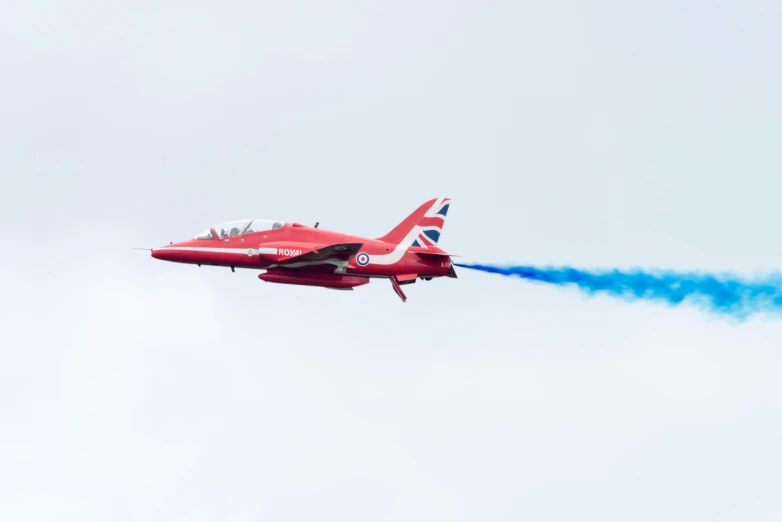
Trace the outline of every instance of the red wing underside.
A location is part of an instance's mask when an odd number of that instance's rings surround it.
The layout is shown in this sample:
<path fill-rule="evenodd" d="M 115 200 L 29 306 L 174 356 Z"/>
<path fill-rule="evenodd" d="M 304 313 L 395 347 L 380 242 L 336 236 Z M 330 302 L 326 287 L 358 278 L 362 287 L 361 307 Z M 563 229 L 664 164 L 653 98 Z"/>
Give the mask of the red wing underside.
<path fill-rule="evenodd" d="M 344 269 L 363 244 L 355 243 L 342 243 L 322 247 L 285 260 L 278 263 L 276 268 L 267 269 L 267 272 L 258 276 L 261 280 L 273 283 L 277 283 L 314 286 L 343 290 L 351 290 L 355 287 L 369 283 L 369 277 L 344 275 Z"/>

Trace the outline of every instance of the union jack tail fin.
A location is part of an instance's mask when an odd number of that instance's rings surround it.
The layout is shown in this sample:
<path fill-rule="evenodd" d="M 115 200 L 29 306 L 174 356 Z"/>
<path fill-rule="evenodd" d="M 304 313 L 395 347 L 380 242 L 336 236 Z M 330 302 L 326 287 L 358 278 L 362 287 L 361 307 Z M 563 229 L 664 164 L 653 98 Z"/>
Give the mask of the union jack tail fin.
<path fill-rule="evenodd" d="M 450 204 L 450 198 L 435 198 L 423 204 L 390 232 L 384 236 L 377 239 L 390 243 L 427 248 L 437 247 Z"/>

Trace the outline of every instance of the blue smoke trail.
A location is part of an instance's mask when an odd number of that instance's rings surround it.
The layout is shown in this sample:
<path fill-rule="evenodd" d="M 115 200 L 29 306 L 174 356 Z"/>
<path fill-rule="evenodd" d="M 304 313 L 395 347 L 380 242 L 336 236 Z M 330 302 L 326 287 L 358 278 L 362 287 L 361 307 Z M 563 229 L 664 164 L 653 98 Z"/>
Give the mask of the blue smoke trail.
<path fill-rule="evenodd" d="M 573 285 L 589 295 L 605 294 L 631 301 L 638 300 L 658 301 L 673 306 L 689 303 L 709 312 L 742 320 L 759 313 L 782 313 L 782 274 L 773 274 L 754 280 L 747 280 L 727 274 L 723 275 L 704 274 L 693 272 L 655 271 L 583 270 L 567 267 L 504 266 L 480 264 L 453 264 L 456 266 L 561 286 Z"/>

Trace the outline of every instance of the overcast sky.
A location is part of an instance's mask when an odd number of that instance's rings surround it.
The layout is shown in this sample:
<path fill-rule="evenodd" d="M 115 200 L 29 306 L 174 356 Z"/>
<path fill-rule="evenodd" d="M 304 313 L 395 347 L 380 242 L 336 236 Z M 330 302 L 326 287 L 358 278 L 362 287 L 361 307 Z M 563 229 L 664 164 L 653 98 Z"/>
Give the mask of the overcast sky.
<path fill-rule="evenodd" d="M 782 519 L 782 321 L 766 317 L 735 325 L 692 309 L 628 303 L 461 269 L 458 278 L 415 283 L 404 305 L 384 280 L 347 293 L 263 283 L 255 272 L 162 263 L 131 247 L 153 247 L 185 239 L 218 222 L 248 217 L 296 221 L 372 237 L 380 237 L 430 197 L 453 198 L 440 246 L 471 261 L 767 272 L 782 267 L 782 5 L 779 1 L 531 2 L 203 2 L 8 1 L 0 10 L 0 214 L 8 232 L 0 244 L 0 521 L 509 521 L 777 521 Z"/>

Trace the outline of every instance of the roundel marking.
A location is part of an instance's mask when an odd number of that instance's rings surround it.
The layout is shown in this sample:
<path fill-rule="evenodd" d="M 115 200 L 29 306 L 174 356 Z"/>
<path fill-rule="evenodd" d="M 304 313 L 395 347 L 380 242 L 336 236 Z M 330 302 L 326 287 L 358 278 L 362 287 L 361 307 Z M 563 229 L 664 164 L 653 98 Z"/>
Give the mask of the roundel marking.
<path fill-rule="evenodd" d="M 356 257 L 356 261 L 359 266 L 365 266 L 369 264 L 370 258 L 368 254 L 364 252 L 360 252 Z"/>
<path fill-rule="evenodd" d="M 253 254 L 253 253 L 252 249 L 248 249 L 247 254 L 248 256 L 252 256 Z"/>

